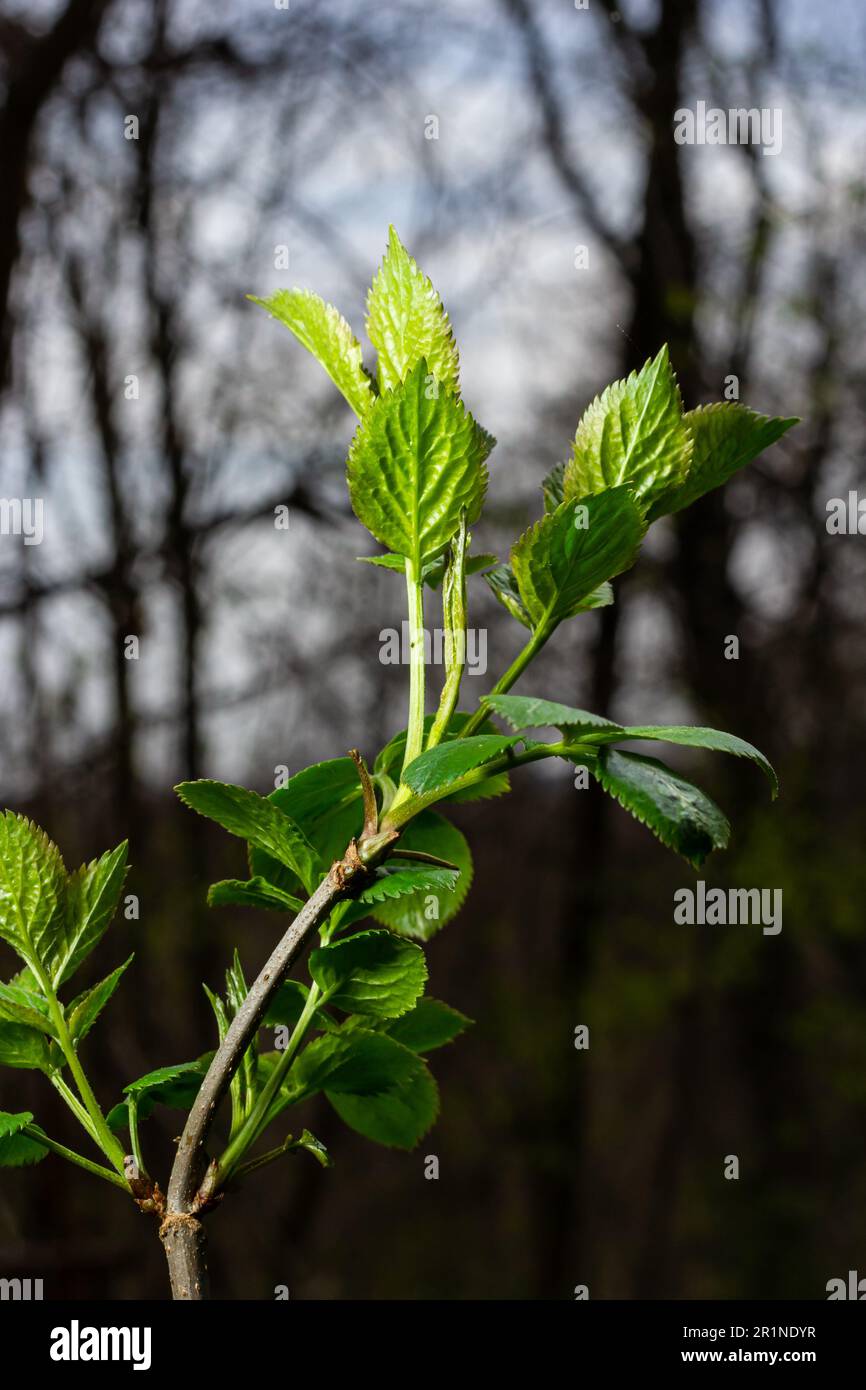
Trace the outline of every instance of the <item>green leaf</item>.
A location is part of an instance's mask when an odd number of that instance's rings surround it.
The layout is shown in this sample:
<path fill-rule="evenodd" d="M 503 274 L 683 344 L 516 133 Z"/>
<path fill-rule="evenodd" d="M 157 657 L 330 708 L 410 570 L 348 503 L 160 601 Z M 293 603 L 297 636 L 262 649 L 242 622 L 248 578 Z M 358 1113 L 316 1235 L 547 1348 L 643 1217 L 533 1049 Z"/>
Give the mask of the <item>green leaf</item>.
<path fill-rule="evenodd" d="M 411 1009 L 422 992 L 427 976 L 427 968 L 423 953 L 419 947 L 387 931 L 373 930 L 362 932 L 313 951 L 309 961 L 310 974 L 322 991 L 327 1002 L 346 1012 L 380 1018 L 395 1018 Z"/>
<path fill-rule="evenodd" d="M 586 735 L 604 734 L 611 742 L 622 736 L 622 727 L 598 715 L 555 702 L 533 697 L 503 695 L 487 697 L 485 703 L 491 710 L 500 715 L 517 731 L 543 727 L 554 727 L 562 731 L 568 739 L 576 741 Z"/>
<path fill-rule="evenodd" d="M 56 1037 L 55 1027 L 47 1011 L 46 1002 L 42 996 L 13 980 L 6 984 L 0 983 L 0 1021 L 18 1023 L 38 1030 L 51 1037 Z"/>
<path fill-rule="evenodd" d="M 405 560 L 403 556 L 387 553 L 382 555 L 364 556 L 359 556 L 355 558 L 360 562 L 371 564 L 375 566 L 385 568 L 405 574 Z"/>
<path fill-rule="evenodd" d="M 693 440 L 684 422 L 679 389 L 669 360 L 668 349 L 664 345 L 656 357 L 626 379 L 612 384 L 588 407 L 577 428 L 572 454 L 564 473 L 564 497 L 570 501 L 589 494 L 597 494 L 626 483 L 646 513 L 661 495 L 685 481 L 692 460 Z"/>
<path fill-rule="evenodd" d="M 194 1061 L 156 1069 L 123 1088 L 126 1095 L 134 1095 L 137 1099 L 139 1118 L 145 1118 L 157 1103 L 173 1108 L 190 1109 L 215 1053 L 209 1052 Z M 127 1103 L 124 1099 L 106 1116 L 109 1127 L 116 1132 L 128 1125 Z"/>
<path fill-rule="evenodd" d="M 590 611 L 602 607 L 610 606 L 614 601 L 614 593 L 610 583 L 604 582 L 581 602 L 579 611 Z"/>
<path fill-rule="evenodd" d="M 297 874 L 308 893 L 312 892 L 324 870 L 318 855 L 299 826 L 275 802 L 243 787 L 210 780 L 181 783 L 175 789 L 183 802 L 202 815 L 215 821 L 228 831 L 267 853 Z"/>
<path fill-rule="evenodd" d="M 360 1096 L 326 1090 L 327 1098 L 345 1124 L 368 1139 L 386 1146 L 407 1150 L 413 1149 L 435 1122 L 439 1107 L 438 1089 L 435 1080 L 420 1058 L 416 1057 L 419 1066 L 417 1071 L 401 1085 L 381 1094 Z"/>
<path fill-rule="evenodd" d="M 343 854 L 350 840 L 361 832 L 363 817 L 360 782 L 354 762 L 348 757 L 315 764 L 293 776 L 285 786 L 271 793 L 267 799 L 299 825 L 316 851 L 323 866 L 328 866 Z M 253 846 L 250 853 L 250 868 L 253 875 L 262 877 L 285 892 L 294 895 L 299 887 L 299 878 L 270 855 Z"/>
<path fill-rule="evenodd" d="M 339 931 L 371 915 L 371 905 L 411 895 L 418 896 L 453 891 L 460 873 L 456 869 L 424 865 L 405 869 L 386 866 L 377 870 L 375 879 L 356 899 L 345 904 L 338 926 Z"/>
<path fill-rule="evenodd" d="M 770 782 L 774 797 L 778 792 L 778 780 L 770 762 L 758 749 L 746 741 L 725 732 L 697 726 L 622 726 L 592 713 L 542 699 L 506 695 L 488 697 L 485 702 L 491 710 L 500 715 L 516 730 L 543 727 L 556 727 L 562 731 L 566 739 L 598 745 L 614 744 L 629 740 L 646 739 L 723 752 L 750 759 L 762 769 Z"/>
<path fill-rule="evenodd" d="M 53 977 L 57 962 L 62 954 L 65 935 L 66 871 L 59 851 L 42 830 L 24 817 L 8 812 L 0 815 L 0 936 L 39 977 L 43 974 Z"/>
<path fill-rule="evenodd" d="M 74 1043 L 78 1044 L 88 1033 L 115 991 L 122 975 L 134 958 L 131 954 L 127 960 L 103 980 L 78 996 L 68 1007 L 66 1011 L 70 1033 Z"/>
<path fill-rule="evenodd" d="M 491 591 L 497 599 L 510 614 L 526 627 L 531 629 L 532 623 L 521 596 L 513 570 L 510 565 L 501 564 L 485 573 L 483 577 Z"/>
<path fill-rule="evenodd" d="M 423 1053 L 440 1047 L 448 1043 L 472 1025 L 473 1021 L 455 1009 L 429 996 L 421 997 L 411 1011 L 387 1023 L 385 1029 L 389 1035 L 416 1053 Z"/>
<path fill-rule="evenodd" d="M 219 1042 L 222 1043 L 228 1031 L 229 1021 L 224 1002 L 220 996 L 209 988 L 207 984 L 203 983 L 202 987 L 211 1006 L 217 1025 Z"/>
<path fill-rule="evenodd" d="M 280 986 L 269 1003 L 263 1021 L 264 1026 L 294 1028 L 299 1020 L 308 999 L 309 991 L 302 983 L 293 979 L 286 979 Z M 325 1009 L 320 1007 L 313 1014 L 312 1026 L 327 1031 L 333 1029 L 336 1025 Z"/>
<path fill-rule="evenodd" d="M 325 1034 L 309 1043 L 294 1061 L 283 1089 L 287 1103 L 308 1097 L 323 1089 L 330 1096 L 337 1094 L 371 1095 L 385 1092 L 404 1084 L 417 1074 L 417 1059 L 413 1053 L 383 1033 L 345 1024 L 342 1028 Z"/>
<path fill-rule="evenodd" d="M 420 579 L 424 565 L 442 552 L 458 528 L 463 507 L 470 525 L 479 516 L 487 485 L 486 452 L 479 439 L 475 423 L 460 401 L 439 384 L 429 382 L 427 362 L 420 360 L 403 383 L 377 400 L 355 433 L 348 457 L 348 480 L 352 506 L 359 519 L 382 545 L 409 560 Z"/>
<path fill-rule="evenodd" d="M 502 795 L 510 790 L 508 773 L 500 773 L 443 798 L 445 802 L 469 802 Z M 402 767 L 406 741 L 406 730 L 402 730 L 389 741 L 376 758 L 374 769 L 377 774 L 397 775 Z M 449 721 L 445 741 L 459 737 L 461 731 L 470 717 L 468 712 L 454 712 Z M 485 720 L 480 727 L 480 732 L 496 734 L 497 730 L 490 720 Z M 436 716 L 427 715 L 424 722 L 424 733 L 425 741 Z"/>
<path fill-rule="evenodd" d="M 599 605 L 594 593 L 606 581 L 628 568 L 635 561 L 646 525 L 627 487 L 618 487 L 597 496 L 588 496 L 576 503 L 569 501 L 542 518 L 519 539 L 511 551 L 512 566 L 521 599 L 534 630 L 546 630 L 588 607 Z"/>
<path fill-rule="evenodd" d="M 369 377 L 363 367 L 361 347 L 349 325 L 337 309 L 312 292 L 295 288 L 291 290 L 280 290 L 265 299 L 251 295 L 247 297 L 285 325 L 320 363 L 359 418 L 363 418 L 375 398 L 375 393 Z"/>
<path fill-rule="evenodd" d="M 128 845 L 125 840 L 117 848 L 82 866 L 69 876 L 64 940 L 52 972 L 52 982 L 56 988 L 70 978 L 102 938 L 115 914 L 126 875 Z"/>
<path fill-rule="evenodd" d="M 735 402 L 716 402 L 685 413 L 684 422 L 693 441 L 693 458 L 687 476 L 663 490 L 649 512 L 650 519 L 682 510 L 708 492 L 723 484 L 738 470 L 753 460 L 799 421 L 795 418 L 768 417 Z"/>
<path fill-rule="evenodd" d="M 596 763 L 590 764 L 590 769 L 606 791 L 645 825 L 667 846 L 673 849 L 698 869 L 712 849 L 726 848 L 731 829 L 726 817 L 707 795 L 657 760 L 603 747 Z"/>
<path fill-rule="evenodd" d="M 29 1112 L 21 1112 L 16 1114 L 0 1111 L 0 1167 L 15 1167 L 38 1162 L 47 1155 L 49 1149 L 23 1133 L 24 1127 L 33 1123 L 33 1115 Z"/>
<path fill-rule="evenodd" d="M 724 752 L 751 760 L 761 768 L 770 783 L 773 797 L 777 796 L 779 787 L 777 775 L 769 760 L 754 746 L 746 741 L 731 734 L 713 729 L 695 726 L 627 726 L 617 730 L 612 726 L 612 732 L 602 731 L 592 737 L 592 741 L 597 743 L 620 742 L 626 739 L 642 739 L 668 742 L 677 745 Z"/>
<path fill-rule="evenodd" d="M 383 773 L 392 776 L 399 772 L 404 759 L 407 731 L 404 729 L 395 734 L 381 750 L 374 762 L 374 773 L 379 774 Z M 445 737 L 449 739 L 458 737 L 462 729 L 470 717 L 469 713 L 460 711 L 452 714 Z M 424 717 L 424 737 L 425 741 L 436 717 L 431 714 Z M 481 732 L 497 733 L 491 721 L 487 720 L 481 727 Z"/>
<path fill-rule="evenodd" d="M 408 893 L 450 890 L 455 886 L 458 876 L 457 870 L 434 866 L 402 869 L 378 869 L 374 880 L 360 893 L 355 901 L 360 904 L 366 905 L 402 897 Z"/>
<path fill-rule="evenodd" d="M 544 503 L 544 509 L 546 513 L 552 512 L 566 500 L 564 488 L 566 464 L 564 461 L 554 466 L 542 481 L 542 488 Z"/>
<path fill-rule="evenodd" d="M 405 381 L 411 369 L 423 358 L 436 378 L 453 392 L 458 389 L 459 360 L 450 322 L 439 297 L 431 283 L 405 249 L 392 225 L 389 230 L 389 244 L 368 296 L 367 333 L 378 354 L 377 364 L 380 388 L 384 393 Z"/>
<path fill-rule="evenodd" d="M 304 903 L 298 898 L 284 891 L 261 876 L 257 876 L 247 880 L 225 880 L 212 884 L 208 892 L 208 905 L 213 906 L 233 906 L 254 907 L 283 912 L 299 912 Z"/>
<path fill-rule="evenodd" d="M 406 1149 L 412 1148 L 435 1121 L 438 1110 L 438 1090 L 425 1062 L 414 1052 L 383 1032 L 368 1031 L 350 1021 L 346 1026 L 311 1042 L 295 1061 L 281 1098 L 287 1105 L 322 1090 L 336 1111 L 351 1128 L 378 1143 Z"/>
<path fill-rule="evenodd" d="M 202 1080 L 207 1071 L 214 1054 L 210 1052 L 191 1062 L 158 1068 L 122 1088 L 126 1094 L 149 1095 L 154 1101 L 183 1108 L 194 1100 Z"/>
<path fill-rule="evenodd" d="M 43 1031 L 14 1022 L 0 1022 L 0 1066 L 25 1069 L 37 1069 L 49 1074 L 56 1069 L 53 1063 L 48 1041 Z"/>
<path fill-rule="evenodd" d="M 443 554 L 423 566 L 421 580 L 435 590 L 441 584 L 447 563 L 447 555 Z M 405 560 L 403 556 L 388 553 L 383 555 L 355 557 L 360 561 L 399 572 L 402 576 L 405 572 Z M 487 553 L 467 557 L 465 561 L 465 574 L 469 575 L 483 570 L 496 563 L 497 556 Z"/>
<path fill-rule="evenodd" d="M 329 1168 L 333 1166 L 333 1161 L 325 1145 L 312 1134 L 308 1129 L 304 1129 L 299 1137 L 288 1145 L 288 1149 L 303 1149 L 310 1153 L 323 1168 Z"/>
<path fill-rule="evenodd" d="M 482 734 L 444 742 L 422 753 L 404 770 L 403 779 L 409 787 L 419 795 L 425 795 L 447 788 L 466 774 L 504 753 L 518 741 L 518 737 L 493 734 Z"/>
<path fill-rule="evenodd" d="M 462 905 L 472 881 L 472 859 L 470 849 L 462 833 L 441 816 L 431 811 L 424 811 L 412 820 L 403 831 L 400 841 L 400 848 L 428 853 L 455 864 L 460 872 L 454 888 L 431 893 L 424 890 L 373 906 L 372 914 L 377 921 L 406 937 L 426 941 L 454 916 Z"/>
<path fill-rule="evenodd" d="M 434 590 L 438 589 L 441 584 L 445 574 L 448 562 L 448 555 L 444 553 L 424 566 L 422 576 L 424 581 Z M 497 563 L 497 557 L 490 553 L 480 553 L 474 556 L 466 555 L 464 562 L 464 573 L 467 577 L 484 570 Z"/>

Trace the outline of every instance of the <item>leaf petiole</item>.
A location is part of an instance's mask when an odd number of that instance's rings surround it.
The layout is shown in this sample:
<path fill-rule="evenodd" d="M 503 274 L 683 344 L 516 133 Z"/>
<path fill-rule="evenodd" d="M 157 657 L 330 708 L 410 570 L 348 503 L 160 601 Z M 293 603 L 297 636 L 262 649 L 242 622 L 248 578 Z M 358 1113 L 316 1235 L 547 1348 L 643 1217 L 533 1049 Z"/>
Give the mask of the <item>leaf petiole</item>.
<path fill-rule="evenodd" d="M 48 979 L 43 976 L 40 982 L 56 1032 L 57 1040 L 65 1058 L 92 1126 L 91 1135 L 122 1178 L 124 1173 L 124 1157 L 121 1146 L 110 1130 L 81 1064 L 71 1038 L 63 1009 Z"/>
<path fill-rule="evenodd" d="M 84 1156 L 47 1136 L 38 1125 L 29 1124 L 24 1126 L 22 1133 L 51 1151 L 93 1174 L 100 1177 L 128 1193 L 129 1189 L 127 1181 L 110 1169 L 91 1161 Z"/>
<path fill-rule="evenodd" d="M 488 716 L 486 701 L 490 696 L 507 693 L 552 635 L 558 624 L 553 623 L 538 627 L 507 670 L 486 696 L 482 697 L 479 707 L 462 728 L 458 737 L 464 738 L 474 734 Z"/>

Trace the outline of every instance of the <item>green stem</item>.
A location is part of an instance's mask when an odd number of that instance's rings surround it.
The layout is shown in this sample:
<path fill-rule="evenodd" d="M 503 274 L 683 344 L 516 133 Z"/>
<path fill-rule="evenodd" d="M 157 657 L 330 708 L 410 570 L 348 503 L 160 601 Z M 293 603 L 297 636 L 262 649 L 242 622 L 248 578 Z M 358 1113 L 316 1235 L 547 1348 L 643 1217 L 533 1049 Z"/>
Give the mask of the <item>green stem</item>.
<path fill-rule="evenodd" d="M 305 1005 L 283 1053 L 270 1075 L 244 1124 L 218 1159 L 215 1172 L 207 1187 L 214 1190 L 217 1183 L 223 1185 L 237 1168 L 240 1160 L 255 1141 L 269 1122 L 271 1105 L 285 1078 L 292 1060 L 310 1025 L 316 1010 L 322 1000 L 321 991 L 315 981 L 311 986 Z"/>
<path fill-rule="evenodd" d="M 124 1178 L 109 1169 L 90 1160 L 47 1136 L 38 1126 L 30 1124 L 25 1126 L 22 1132 L 29 1137 L 58 1155 L 70 1161 L 89 1172 L 128 1192 L 128 1185 Z"/>
<path fill-rule="evenodd" d="M 121 1146 L 109 1129 L 104 1116 L 91 1088 L 75 1050 L 62 1008 L 48 981 L 44 979 L 41 983 L 46 997 L 59 1044 L 66 1060 L 82 1101 L 93 1126 L 93 1137 L 122 1178 L 124 1173 L 124 1156 Z"/>
<path fill-rule="evenodd" d="M 423 751 L 425 708 L 424 598 L 423 584 L 417 576 L 412 562 L 407 557 L 405 564 L 410 642 L 410 672 L 409 713 L 403 770 Z"/>
<path fill-rule="evenodd" d="M 97 1146 L 101 1148 L 92 1121 L 84 1107 L 59 1074 L 55 1072 L 51 1074 L 50 1081 L 86 1132 Z"/>
<path fill-rule="evenodd" d="M 468 737 L 475 733 L 488 715 L 486 700 L 493 695 L 505 694 L 513 685 L 552 635 L 556 625 L 547 627 L 541 626 L 535 630 L 527 643 L 500 679 L 482 700 L 478 708 L 461 730 L 460 737 Z"/>
<path fill-rule="evenodd" d="M 138 1177 L 148 1177 L 143 1160 L 140 1144 L 138 1122 L 138 1101 L 135 1093 L 129 1093 L 127 1100 L 128 1125 L 132 1155 L 137 1169 Z"/>
<path fill-rule="evenodd" d="M 235 1169 L 234 1176 L 236 1181 L 246 1177 L 253 1172 L 285 1155 L 292 1146 L 291 1135 L 282 1144 L 247 1162 L 242 1164 Z"/>
<path fill-rule="evenodd" d="M 578 751 L 579 746 L 561 741 L 534 746 L 516 753 L 511 749 L 506 750 L 502 755 L 465 774 L 443 788 L 421 795 L 410 794 L 408 798 L 398 804 L 396 799 L 383 823 L 383 829 L 398 829 L 417 815 L 422 810 L 447 796 L 484 781 L 497 774 L 552 756 L 561 756 L 565 753 Z M 591 755 L 597 754 L 597 749 L 591 749 Z"/>

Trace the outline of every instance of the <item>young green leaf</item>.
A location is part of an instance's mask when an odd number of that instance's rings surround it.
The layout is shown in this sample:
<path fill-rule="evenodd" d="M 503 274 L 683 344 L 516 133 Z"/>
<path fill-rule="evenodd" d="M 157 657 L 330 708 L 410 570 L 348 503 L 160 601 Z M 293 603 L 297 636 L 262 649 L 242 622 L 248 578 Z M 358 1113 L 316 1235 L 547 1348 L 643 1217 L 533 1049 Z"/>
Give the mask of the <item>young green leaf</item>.
<path fill-rule="evenodd" d="M 384 1028 L 389 1035 L 416 1053 L 424 1053 L 447 1044 L 472 1025 L 473 1021 L 458 1011 L 432 997 L 425 996 L 420 999 L 412 1010 L 398 1018 L 385 1023 Z"/>
<path fill-rule="evenodd" d="M 501 564 L 486 572 L 483 577 L 491 591 L 506 610 L 523 625 L 531 629 L 532 622 L 522 599 L 515 575 L 511 565 Z"/>
<path fill-rule="evenodd" d="M 684 423 L 693 441 L 693 458 L 687 475 L 678 482 L 673 481 L 657 496 L 648 514 L 651 521 L 664 514 L 678 512 L 722 484 L 776 441 L 790 428 L 799 422 L 797 418 L 768 417 L 735 402 L 718 402 L 687 412 L 684 416 Z"/>
<path fill-rule="evenodd" d="M 485 799 L 505 794 L 510 790 L 508 773 L 500 773 L 443 798 L 443 802 L 467 802 Z M 402 730 L 382 749 L 375 762 L 375 773 L 396 776 L 402 766 L 406 742 L 406 731 Z M 446 741 L 458 737 L 470 716 L 467 712 L 455 712 L 449 720 Z M 490 720 L 486 720 L 479 726 L 479 732 L 496 734 L 497 730 Z M 425 716 L 424 731 L 425 742 L 434 721 L 434 715 Z"/>
<path fill-rule="evenodd" d="M 685 481 L 692 459 L 693 440 L 684 422 L 679 389 L 669 359 L 667 345 L 654 358 L 624 380 L 613 383 L 588 407 L 578 426 L 571 456 L 564 473 L 564 499 L 572 501 L 589 494 L 597 494 L 626 483 L 646 513 L 660 495 Z"/>
<path fill-rule="evenodd" d="M 363 820 L 362 795 L 357 768 L 351 758 L 346 757 L 315 764 L 292 776 L 287 784 L 271 793 L 267 799 L 300 826 L 316 851 L 323 866 L 328 866 L 344 852 L 351 838 L 360 834 Z M 300 886 L 298 876 L 253 844 L 249 858 L 251 872 L 294 897 Z"/>
<path fill-rule="evenodd" d="M 52 975 L 52 982 L 56 988 L 70 978 L 99 942 L 106 931 L 116 911 L 126 874 L 128 845 L 126 840 L 116 848 L 69 875 L 65 934 Z"/>
<path fill-rule="evenodd" d="M 532 629 L 532 622 L 523 602 L 514 573 L 510 565 L 500 565 L 493 569 L 486 571 L 483 576 L 494 595 L 506 610 L 527 628 Z M 577 611 L 582 612 L 610 605 L 615 601 L 612 587 L 608 582 L 604 582 L 582 600 Z"/>
<path fill-rule="evenodd" d="M 80 1043 L 93 1026 L 102 1011 L 113 995 L 122 976 L 134 957 L 130 955 L 127 960 L 103 980 L 81 994 L 66 1009 L 70 1034 L 75 1045 Z"/>
<path fill-rule="evenodd" d="M 403 779 L 409 787 L 420 796 L 446 789 L 464 775 L 505 752 L 518 741 L 517 736 L 483 734 L 455 740 L 450 740 L 424 752 L 405 769 Z"/>
<path fill-rule="evenodd" d="M 216 1020 L 219 1040 L 221 1044 L 228 1032 L 229 1022 L 225 1004 L 221 997 L 203 983 L 202 987 L 210 1004 Z M 237 1079 L 237 1073 L 232 1083 Z"/>
<path fill-rule="evenodd" d="M 313 890 L 324 869 L 315 850 L 298 824 L 272 800 L 240 786 L 209 780 L 181 783 L 175 789 L 183 802 L 202 815 L 215 821 L 228 831 L 267 853 L 297 874 L 309 894 Z"/>
<path fill-rule="evenodd" d="M 435 589 L 441 584 L 447 564 L 447 556 L 443 554 L 423 566 L 421 576 L 424 583 Z M 405 561 L 402 555 L 389 554 L 355 557 L 361 562 L 367 563 L 404 574 L 405 570 Z M 497 557 L 492 554 L 482 553 L 475 556 L 467 556 L 465 563 L 465 572 L 467 576 L 476 573 L 496 564 Z"/>
<path fill-rule="evenodd" d="M 420 865 L 414 868 L 401 869 L 384 867 L 377 870 L 375 878 L 355 900 L 345 903 L 337 930 L 341 930 L 371 915 L 372 905 L 410 895 L 435 895 L 453 890 L 459 875 L 457 869 Z"/>
<path fill-rule="evenodd" d="M 591 770 L 606 791 L 652 831 L 665 845 L 679 853 L 697 869 L 712 850 L 726 848 L 731 829 L 726 817 L 707 795 L 657 760 L 603 747 L 596 762 L 590 764 Z"/>
<path fill-rule="evenodd" d="M 123 1088 L 126 1095 L 136 1096 L 139 1118 L 145 1118 L 157 1103 L 173 1108 L 188 1109 L 192 1104 L 213 1058 L 213 1052 L 208 1052 L 194 1061 L 156 1069 Z M 128 1125 L 127 1104 L 125 1098 L 107 1116 L 108 1125 L 116 1133 Z"/>
<path fill-rule="evenodd" d="M 472 856 L 465 838 L 459 830 L 435 812 L 423 811 L 407 825 L 401 837 L 400 848 L 408 850 L 416 850 L 434 855 L 456 865 L 460 872 L 454 888 L 436 892 L 420 891 L 373 906 L 370 913 L 377 921 L 406 937 L 426 942 L 459 911 L 468 892 L 472 879 Z"/>
<path fill-rule="evenodd" d="M 0 815 L 0 936 L 37 975 L 53 977 L 65 943 L 65 917 L 67 886 L 66 871 L 58 849 L 40 829 L 24 817 L 7 812 Z"/>
<path fill-rule="evenodd" d="M 566 500 L 564 487 L 565 479 L 566 462 L 564 461 L 554 466 L 542 481 L 542 488 L 544 503 L 544 509 L 546 513 L 552 512 Z"/>
<path fill-rule="evenodd" d="M 382 545 L 409 560 L 419 580 L 424 566 L 443 550 L 458 529 L 462 508 L 470 525 L 479 515 L 487 486 L 486 455 L 474 422 L 460 401 L 439 383 L 430 381 L 426 361 L 422 359 L 393 391 L 379 398 L 354 434 L 348 458 L 348 481 L 352 506 L 359 519 Z"/>
<path fill-rule="evenodd" d="M 375 392 L 362 363 L 361 347 L 349 325 L 337 309 L 312 292 L 295 288 L 291 290 L 280 290 L 265 299 L 251 295 L 247 297 L 285 325 L 311 354 L 318 360 L 359 418 L 363 418 L 375 398 Z"/>
<path fill-rule="evenodd" d="M 444 553 L 424 566 L 422 577 L 425 583 L 435 590 L 439 588 L 446 573 L 448 562 L 448 553 Z M 476 555 L 466 555 L 464 562 L 464 572 L 467 577 L 479 572 L 487 570 L 491 565 L 497 564 L 497 557 L 490 553 L 480 553 Z"/>
<path fill-rule="evenodd" d="M 380 1018 L 397 1017 L 412 1008 L 423 990 L 428 973 L 423 953 L 419 947 L 387 931 L 372 930 L 359 933 L 311 952 L 309 963 L 310 974 L 322 991 L 326 1001 L 346 1012 Z"/>
<path fill-rule="evenodd" d="M 208 891 L 208 905 L 213 906 L 238 906 L 263 908 L 276 911 L 297 913 L 303 906 L 302 900 L 284 891 L 261 876 L 257 876 L 247 880 L 225 880 L 212 884 Z"/>
<path fill-rule="evenodd" d="M 635 561 L 646 526 L 628 488 L 617 486 L 598 496 L 588 496 L 576 503 L 569 501 L 541 519 L 517 541 L 511 552 L 512 566 L 520 597 L 534 630 L 548 631 L 565 619 L 597 603 L 587 603 L 602 584 L 629 567 Z"/>
<path fill-rule="evenodd" d="M 20 1112 L 16 1114 L 0 1111 L 0 1167 L 14 1167 L 32 1164 L 39 1161 L 47 1155 L 49 1149 L 23 1133 L 24 1128 L 33 1123 L 33 1115 L 29 1112 Z"/>
<path fill-rule="evenodd" d="M 458 877 L 458 870 L 441 867 L 420 867 L 414 868 L 378 869 L 373 880 L 354 901 L 362 906 L 402 897 L 409 893 L 447 891 L 453 889 Z"/>
<path fill-rule="evenodd" d="M 303 1149 L 310 1153 L 323 1168 L 329 1168 L 333 1166 L 333 1161 L 325 1145 L 312 1134 L 308 1129 L 304 1129 L 299 1137 L 288 1145 L 288 1149 Z"/>
<path fill-rule="evenodd" d="M 410 371 L 421 358 L 425 359 L 432 374 L 450 391 L 457 392 L 459 366 L 458 353 L 448 316 L 435 289 L 400 242 L 392 225 L 389 230 L 389 245 L 368 295 L 367 333 L 378 354 L 377 364 L 380 387 L 383 393 L 405 381 Z"/>
<path fill-rule="evenodd" d="M 405 560 L 403 556 L 390 553 L 380 555 L 362 556 L 355 557 L 358 561 L 394 571 L 405 574 Z"/>

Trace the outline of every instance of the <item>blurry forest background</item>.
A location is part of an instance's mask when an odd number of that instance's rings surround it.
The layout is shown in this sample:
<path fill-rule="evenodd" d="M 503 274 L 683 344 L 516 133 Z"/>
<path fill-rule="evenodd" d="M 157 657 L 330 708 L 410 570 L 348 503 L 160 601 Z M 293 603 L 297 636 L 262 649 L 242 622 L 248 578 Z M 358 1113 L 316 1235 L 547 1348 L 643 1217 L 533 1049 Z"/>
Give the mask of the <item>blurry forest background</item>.
<path fill-rule="evenodd" d="M 826 533 L 826 502 L 863 483 L 866 188 L 864 181 L 866 11 L 853 0 L 654 0 L 452 0 L 379 3 L 249 0 L 0 0 L 0 384 L 0 496 L 44 498 L 44 544 L 0 536 L 0 789 L 5 804 L 34 816 L 75 864 L 129 837 L 140 921 L 119 921 L 88 968 L 96 979 L 135 949 L 136 961 L 84 1057 L 106 1106 L 133 1077 L 214 1045 L 201 979 L 218 988 L 234 940 L 251 975 L 271 949 L 275 918 L 205 907 L 208 882 L 243 872 L 241 845 L 178 806 L 171 784 L 203 774 L 271 789 L 278 763 L 295 770 L 358 744 L 369 757 L 404 721 L 406 670 L 379 662 L 380 630 L 403 620 L 403 585 L 353 558 L 371 547 L 349 512 L 342 473 L 354 419 L 314 361 L 244 296 L 298 283 L 334 301 L 362 334 L 364 293 L 384 250 L 389 220 L 442 294 L 460 344 L 465 401 L 500 442 L 491 462 L 491 500 L 475 548 L 499 552 L 541 511 L 540 479 L 565 454 L 579 414 L 597 391 L 669 342 L 687 407 L 721 398 L 732 374 L 745 404 L 805 422 L 735 483 L 654 529 L 637 569 L 617 584 L 617 604 L 565 627 L 520 688 L 625 719 L 711 723 L 757 742 L 780 768 L 784 795 L 772 809 L 759 775 L 745 764 L 694 754 L 679 758 L 733 818 L 734 840 L 702 873 L 708 884 L 783 888 L 784 931 L 674 925 L 672 893 L 695 875 L 595 790 L 576 790 L 569 766 L 524 772 L 510 798 L 460 810 L 477 862 L 469 903 L 429 948 L 433 992 L 478 1020 L 466 1037 L 433 1058 L 444 1106 L 437 1128 L 412 1155 L 380 1150 L 343 1129 L 325 1106 L 308 1117 L 338 1159 L 330 1174 L 300 1157 L 268 1170 L 210 1221 L 215 1293 L 266 1299 L 283 1283 L 295 1298 L 569 1298 L 582 1282 L 594 1298 L 825 1297 L 826 1280 L 864 1266 L 866 1074 L 866 817 L 856 788 L 866 777 L 865 541 Z M 44 1277 L 46 1297 L 167 1297 L 165 1261 L 149 1219 L 79 1171 L 51 1159 L 0 1182 L 0 1274 Z M 677 145 L 673 112 L 696 104 L 782 110 L 782 149 Z M 517 651 L 516 626 L 475 579 L 472 624 L 489 630 L 489 676 L 464 682 L 471 704 Z M 74 1125 L 42 1077 L 21 1071 L 0 1077 L 0 1105 L 32 1109 L 48 1131 L 71 1142 Z M 146 1129 L 164 1175 L 181 1117 L 163 1110 Z M 440 1181 L 424 1180 L 424 1155 L 439 1155 Z M 727 1154 L 740 1156 L 740 1181 L 723 1179 Z M 591 1028 L 588 1052 L 572 1044 L 579 1023 Z M 274 528 L 277 505 L 289 506 L 289 531 Z M 739 636 L 739 660 L 724 659 L 727 636 Z"/>

